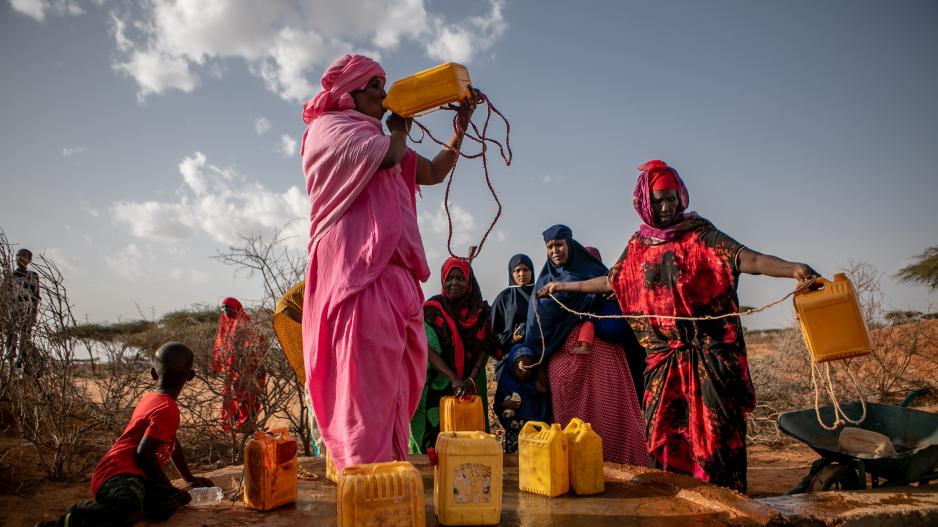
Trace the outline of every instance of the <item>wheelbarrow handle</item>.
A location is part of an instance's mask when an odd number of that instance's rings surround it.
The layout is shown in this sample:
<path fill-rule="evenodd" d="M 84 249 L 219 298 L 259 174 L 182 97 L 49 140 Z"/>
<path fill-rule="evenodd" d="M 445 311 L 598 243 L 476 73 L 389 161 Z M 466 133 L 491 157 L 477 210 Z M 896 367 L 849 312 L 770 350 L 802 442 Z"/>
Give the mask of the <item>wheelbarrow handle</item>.
<path fill-rule="evenodd" d="M 931 388 L 926 387 L 915 390 L 909 393 L 899 405 L 901 407 L 905 408 L 909 406 L 914 400 L 920 397 L 931 393 L 932 392 Z"/>

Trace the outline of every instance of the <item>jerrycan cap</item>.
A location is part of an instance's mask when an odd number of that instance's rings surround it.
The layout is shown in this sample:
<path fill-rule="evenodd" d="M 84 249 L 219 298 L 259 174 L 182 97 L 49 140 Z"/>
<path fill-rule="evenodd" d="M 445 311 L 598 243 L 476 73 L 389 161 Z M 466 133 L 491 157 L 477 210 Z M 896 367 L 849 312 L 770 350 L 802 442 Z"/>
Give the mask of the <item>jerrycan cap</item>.
<path fill-rule="evenodd" d="M 427 449 L 427 454 L 428 460 L 431 466 L 438 466 L 438 455 L 435 448 L 431 447 Z"/>

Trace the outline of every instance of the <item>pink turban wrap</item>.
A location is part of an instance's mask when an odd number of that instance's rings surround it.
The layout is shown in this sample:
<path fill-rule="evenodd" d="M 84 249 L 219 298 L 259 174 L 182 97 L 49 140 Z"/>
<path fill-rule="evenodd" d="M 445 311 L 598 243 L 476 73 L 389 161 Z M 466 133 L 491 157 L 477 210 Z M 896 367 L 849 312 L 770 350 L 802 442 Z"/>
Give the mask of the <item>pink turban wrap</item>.
<path fill-rule="evenodd" d="M 303 114 L 303 121 L 308 124 L 326 112 L 351 109 L 355 109 L 355 104 L 350 94 L 353 91 L 363 89 L 374 76 L 385 78 L 385 72 L 379 64 L 370 58 L 360 55 L 351 55 L 347 54 L 334 61 L 324 73 L 321 80 L 322 90 L 304 105 Z"/>

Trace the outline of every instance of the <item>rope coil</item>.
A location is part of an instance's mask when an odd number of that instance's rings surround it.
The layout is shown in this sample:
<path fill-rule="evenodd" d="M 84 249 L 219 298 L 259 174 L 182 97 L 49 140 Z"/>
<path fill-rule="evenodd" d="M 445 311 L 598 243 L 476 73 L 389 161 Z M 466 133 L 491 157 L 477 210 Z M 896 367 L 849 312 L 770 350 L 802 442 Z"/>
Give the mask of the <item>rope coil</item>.
<path fill-rule="evenodd" d="M 456 145 L 452 147 L 433 136 L 427 127 L 414 118 L 413 122 L 423 133 L 420 139 L 410 138 L 413 143 L 421 144 L 426 136 L 439 146 L 454 151 L 457 155 L 450 172 L 444 195 L 444 206 L 448 224 L 447 248 L 450 256 L 457 256 L 452 247 L 453 225 L 449 198 L 457 164 L 460 158 L 473 159 L 481 158 L 486 186 L 496 205 L 496 212 L 475 249 L 469 257 L 470 261 L 481 252 L 483 246 L 502 214 L 502 205 L 490 179 L 487 159 L 489 143 L 492 143 L 498 147 L 499 153 L 506 167 L 511 165 L 513 155 L 510 144 L 510 124 L 501 112 L 493 105 L 488 97 L 478 90 L 474 90 L 476 97 L 472 102 L 476 104 L 484 104 L 487 110 L 485 119 L 481 129 L 473 122 L 469 121 L 469 129 L 464 129 L 460 126 L 458 113 L 454 113 L 453 122 L 453 129 L 458 138 Z M 504 145 L 497 140 L 488 137 L 488 129 L 493 113 L 501 119 L 506 128 Z M 480 152 L 473 154 L 468 154 L 462 151 L 462 143 L 465 138 L 480 144 Z M 442 109 L 458 112 L 459 107 L 450 105 Z"/>

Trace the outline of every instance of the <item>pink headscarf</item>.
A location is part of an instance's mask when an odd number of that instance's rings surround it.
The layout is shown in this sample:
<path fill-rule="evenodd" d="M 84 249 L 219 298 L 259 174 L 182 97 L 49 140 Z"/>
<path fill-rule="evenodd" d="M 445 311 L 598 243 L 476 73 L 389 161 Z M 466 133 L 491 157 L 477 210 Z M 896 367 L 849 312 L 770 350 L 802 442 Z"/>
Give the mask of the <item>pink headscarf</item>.
<path fill-rule="evenodd" d="M 350 92 L 364 88 L 373 77 L 378 76 L 385 79 L 386 74 L 382 67 L 375 61 L 365 56 L 347 54 L 334 61 L 324 73 L 321 79 L 322 88 L 318 94 L 305 103 L 302 114 L 304 122 L 308 125 L 326 112 L 346 110 L 355 108 L 355 104 Z M 304 152 L 307 136 L 309 132 L 309 126 L 304 133 L 301 145 L 301 157 Z"/>
<path fill-rule="evenodd" d="M 324 73 L 321 80 L 322 90 L 304 105 L 303 114 L 303 119 L 305 123 L 309 124 L 324 113 L 328 111 L 355 109 L 355 104 L 350 94 L 353 91 L 363 89 L 374 76 L 385 78 L 386 74 L 382 67 L 375 61 L 362 55 L 353 55 L 347 54 L 334 61 Z"/>
<path fill-rule="evenodd" d="M 633 193 L 633 206 L 641 218 L 643 222 L 636 234 L 643 237 L 664 241 L 669 241 L 675 239 L 682 233 L 686 231 L 686 226 L 681 225 L 684 221 L 697 219 L 698 215 L 694 212 L 684 212 L 689 204 L 689 196 L 686 186 L 676 171 L 661 160 L 651 160 L 637 167 L 642 172 L 638 178 Z M 669 227 L 661 228 L 655 223 L 653 208 L 651 201 L 652 182 L 664 180 L 670 182 L 672 177 L 677 186 L 676 190 L 679 203 L 677 212 L 679 216 Z"/>

